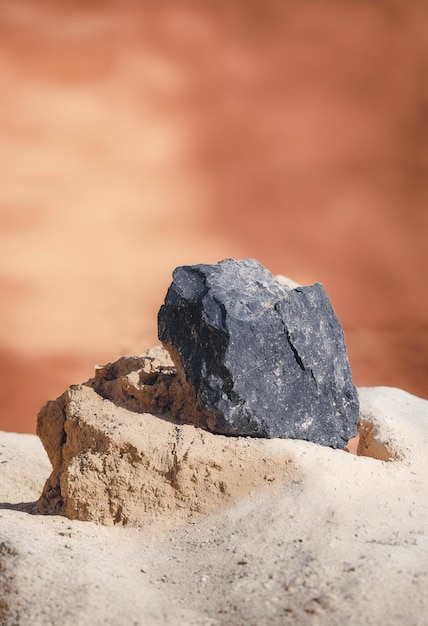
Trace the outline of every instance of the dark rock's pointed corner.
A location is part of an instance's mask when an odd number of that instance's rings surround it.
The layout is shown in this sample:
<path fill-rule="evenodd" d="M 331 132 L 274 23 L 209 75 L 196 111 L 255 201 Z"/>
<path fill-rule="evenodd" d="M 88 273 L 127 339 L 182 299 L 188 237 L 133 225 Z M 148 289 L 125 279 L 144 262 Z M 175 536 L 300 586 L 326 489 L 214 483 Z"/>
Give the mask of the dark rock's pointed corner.
<path fill-rule="evenodd" d="M 343 448 L 355 434 L 359 413 L 358 393 L 353 383 L 342 329 L 322 284 L 292 287 L 278 280 L 257 261 L 227 259 L 215 265 L 206 264 L 178 267 L 173 274 L 173 280 L 158 315 L 158 336 L 170 353 L 179 373 L 193 398 L 200 423 L 213 432 L 237 436 L 274 437 L 303 439 L 335 448 Z"/>

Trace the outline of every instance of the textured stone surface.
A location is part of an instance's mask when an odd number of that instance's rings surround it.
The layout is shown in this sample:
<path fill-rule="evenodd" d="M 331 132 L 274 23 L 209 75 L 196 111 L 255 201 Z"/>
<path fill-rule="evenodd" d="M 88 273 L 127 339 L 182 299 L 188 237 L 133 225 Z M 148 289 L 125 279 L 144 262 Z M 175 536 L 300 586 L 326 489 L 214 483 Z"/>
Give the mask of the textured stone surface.
<path fill-rule="evenodd" d="M 180 267 L 174 271 L 172 283 L 158 317 L 159 338 L 170 352 L 178 370 L 188 383 L 202 422 L 210 431 L 232 435 L 267 437 L 299 438 L 338 448 L 343 447 L 356 432 L 359 410 L 357 391 L 352 381 L 342 329 L 321 284 L 292 288 L 274 278 L 272 274 L 255 260 L 238 261 L 227 259 L 218 264 Z"/>
<path fill-rule="evenodd" d="M 289 484 L 300 479 L 287 441 L 225 437 L 208 432 L 193 425 L 176 422 L 174 418 L 185 419 L 188 414 L 182 388 L 165 350 L 158 347 L 141 356 L 124 357 L 106 366 L 97 368 L 96 376 L 85 384 L 73 385 L 56 400 L 48 402 L 39 413 L 37 430 L 52 464 L 52 472 L 38 501 L 38 512 L 45 514 L 61 514 L 70 518 L 110 525 L 146 526 L 158 521 L 160 513 L 166 517 L 165 525 L 177 523 L 177 519 L 195 520 L 204 514 L 251 494 L 256 487 L 267 488 L 277 483 Z M 169 418 L 162 419 L 153 415 L 152 410 Z"/>

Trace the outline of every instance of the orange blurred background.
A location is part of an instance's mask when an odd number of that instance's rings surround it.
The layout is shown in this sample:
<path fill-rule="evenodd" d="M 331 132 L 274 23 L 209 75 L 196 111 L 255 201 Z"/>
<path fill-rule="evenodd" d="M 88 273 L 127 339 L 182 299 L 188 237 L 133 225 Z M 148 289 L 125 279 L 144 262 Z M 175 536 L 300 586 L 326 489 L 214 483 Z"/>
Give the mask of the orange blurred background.
<path fill-rule="evenodd" d="M 156 316 L 177 265 L 253 256 L 270 269 L 302 283 L 323 282 L 344 329 L 356 385 L 393 385 L 428 398 L 428 298 L 426 284 L 428 252 L 428 2 L 414 1 L 317 0 L 131 1 L 53 2 L 5 0 L 0 20 L 1 121 L 0 284 L 0 429 L 34 433 L 38 408 L 72 384 L 92 377 L 93 365 L 140 352 L 157 343 Z"/>

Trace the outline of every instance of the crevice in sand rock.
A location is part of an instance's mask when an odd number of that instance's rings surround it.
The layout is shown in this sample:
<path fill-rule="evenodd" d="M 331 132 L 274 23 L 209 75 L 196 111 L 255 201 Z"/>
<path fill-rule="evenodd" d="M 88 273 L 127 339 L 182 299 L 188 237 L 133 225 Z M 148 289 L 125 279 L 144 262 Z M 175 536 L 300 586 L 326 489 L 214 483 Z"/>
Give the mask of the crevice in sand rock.
<path fill-rule="evenodd" d="M 385 407 L 378 407 L 372 398 L 376 390 L 380 392 L 387 388 L 360 388 L 359 393 L 365 405 L 361 412 L 359 421 L 357 425 L 359 436 L 357 455 L 369 457 L 382 461 L 410 463 L 410 453 L 419 455 L 424 448 L 422 444 L 423 433 L 417 420 L 410 413 L 407 425 L 407 442 L 403 441 L 403 438 L 399 431 L 394 417 L 395 411 L 395 406 L 393 402 Z M 390 389 L 390 393 L 406 393 L 399 390 Z"/>
<path fill-rule="evenodd" d="M 374 416 L 366 412 L 361 412 L 357 427 L 358 433 L 356 437 L 352 438 L 344 449 L 354 455 L 364 457 L 369 457 L 376 460 L 388 462 L 400 460 L 402 456 L 394 445 L 385 436 L 374 421 Z"/>
<path fill-rule="evenodd" d="M 397 454 L 388 448 L 388 442 L 382 441 L 378 428 L 365 417 L 360 417 L 357 427 L 359 434 L 359 440 L 356 455 L 361 456 L 370 457 L 382 461 L 393 461 L 398 459 Z"/>

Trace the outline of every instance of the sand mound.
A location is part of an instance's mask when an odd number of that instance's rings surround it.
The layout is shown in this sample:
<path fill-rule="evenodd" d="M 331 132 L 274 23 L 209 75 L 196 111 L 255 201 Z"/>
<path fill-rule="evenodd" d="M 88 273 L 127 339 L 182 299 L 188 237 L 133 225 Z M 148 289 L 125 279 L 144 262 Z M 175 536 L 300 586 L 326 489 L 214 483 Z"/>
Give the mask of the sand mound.
<path fill-rule="evenodd" d="M 27 515 L 49 472 L 49 462 L 36 437 L 0 433 L 1 470 L 0 621 L 4 626 L 53 624 L 98 626 L 233 625 L 281 626 L 291 624 L 330 626 L 425 624 L 428 607 L 428 524 L 427 485 L 428 402 L 393 388 L 360 389 L 361 414 L 361 443 L 366 452 L 388 454 L 388 462 L 300 441 L 259 442 L 247 438 L 241 443 L 120 407 L 102 397 L 90 384 L 71 388 L 68 412 L 57 411 L 58 432 L 67 433 L 60 483 L 71 507 L 79 486 L 91 485 L 85 497 L 80 495 L 85 514 L 112 524 L 118 514 L 123 523 L 125 515 L 155 522 L 127 528 L 101 526 L 60 516 Z M 144 465 L 147 477 L 160 487 L 157 503 L 148 484 L 147 513 L 137 509 L 137 499 L 132 493 L 134 475 L 141 478 Z M 95 463 L 105 462 L 111 481 L 109 498 L 107 484 L 95 483 Z M 176 480 L 170 483 L 153 468 L 171 468 L 174 445 L 177 457 Z M 128 488 L 129 511 L 114 509 L 113 493 L 124 494 Z M 116 457 L 116 475 L 106 463 L 122 445 L 123 457 Z M 233 448 L 210 447 L 212 436 Z M 191 464 L 197 465 L 197 482 L 191 479 Z M 95 396 L 98 418 L 90 412 Z M 182 441 L 176 442 L 177 428 L 182 428 Z M 54 442 L 54 413 L 50 430 Z M 80 454 L 70 454 L 83 443 Z M 104 440 L 100 427 L 105 419 Z M 151 458 L 142 457 L 150 449 Z"/>

